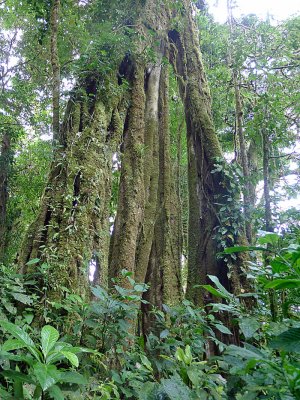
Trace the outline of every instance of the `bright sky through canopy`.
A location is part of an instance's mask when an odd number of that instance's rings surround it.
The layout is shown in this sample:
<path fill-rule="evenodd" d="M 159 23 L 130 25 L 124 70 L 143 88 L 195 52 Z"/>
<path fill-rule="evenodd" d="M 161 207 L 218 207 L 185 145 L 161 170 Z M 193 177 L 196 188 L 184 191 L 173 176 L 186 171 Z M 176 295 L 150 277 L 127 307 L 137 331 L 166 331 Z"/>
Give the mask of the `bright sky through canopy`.
<path fill-rule="evenodd" d="M 269 15 L 274 17 L 275 20 L 283 20 L 293 15 L 300 15 L 300 1 L 298 0 L 236 0 L 237 7 L 233 11 L 234 16 L 238 17 L 244 14 L 244 15 L 253 13 L 264 19 Z M 226 21 L 227 17 L 227 0 L 207 0 L 207 4 L 209 5 L 209 10 L 214 16 L 217 21 L 222 23 Z"/>

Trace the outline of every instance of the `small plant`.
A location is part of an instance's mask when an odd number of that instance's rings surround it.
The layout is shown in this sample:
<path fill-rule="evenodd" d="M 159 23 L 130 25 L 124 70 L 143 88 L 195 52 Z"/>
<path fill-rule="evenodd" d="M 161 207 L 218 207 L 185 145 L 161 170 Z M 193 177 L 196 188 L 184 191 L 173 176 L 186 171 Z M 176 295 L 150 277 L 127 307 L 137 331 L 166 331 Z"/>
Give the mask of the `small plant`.
<path fill-rule="evenodd" d="M 5 341 L 1 347 L 0 358 L 3 368 L 1 375 L 5 378 L 7 388 L 0 386 L 0 392 L 1 398 L 9 400 L 12 399 L 45 399 L 49 397 L 56 400 L 64 400 L 64 395 L 61 386 L 66 383 L 80 385 L 84 385 L 88 382 L 84 376 L 74 371 L 73 368 L 77 368 L 79 364 L 77 353 L 94 351 L 78 347 L 74 347 L 68 343 L 59 340 L 59 333 L 54 327 L 47 325 L 42 328 L 39 344 L 34 342 L 24 328 L 23 329 L 16 325 L 7 321 L 0 321 L 0 328 L 8 333 L 13 337 Z M 67 364 L 71 365 L 70 369 Z"/>
<path fill-rule="evenodd" d="M 1 299 L 0 310 L 0 319 L 9 319 L 16 316 L 18 311 L 16 305 L 21 304 L 28 307 L 33 305 L 36 300 L 36 296 L 29 294 L 27 288 L 37 283 L 33 280 L 25 280 L 23 275 L 18 274 L 11 268 L 7 267 L 3 265 L 0 265 L 0 295 Z"/>

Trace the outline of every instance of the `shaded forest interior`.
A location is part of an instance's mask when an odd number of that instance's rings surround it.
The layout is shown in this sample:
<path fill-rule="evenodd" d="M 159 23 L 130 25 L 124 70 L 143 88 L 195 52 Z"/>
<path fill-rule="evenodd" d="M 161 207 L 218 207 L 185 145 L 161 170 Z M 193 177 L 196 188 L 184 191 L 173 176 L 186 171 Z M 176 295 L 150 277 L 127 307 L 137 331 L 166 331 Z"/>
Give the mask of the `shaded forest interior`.
<path fill-rule="evenodd" d="M 20 2 L 6 0 L 0 4 L 1 40 L 0 178 L 0 254 L 2 303 L 1 308 L 0 397 L 4 399 L 248 399 L 297 399 L 300 395 L 299 345 L 300 341 L 299 308 L 300 267 L 299 220 L 299 16 L 276 25 L 252 15 L 234 18 L 234 3 L 227 1 L 227 24 L 215 23 L 204 2 L 181 1 L 127 0 L 123 2 L 102 0 L 85 1 L 61 0 Z M 287 199 L 294 199 L 295 207 L 283 207 Z"/>

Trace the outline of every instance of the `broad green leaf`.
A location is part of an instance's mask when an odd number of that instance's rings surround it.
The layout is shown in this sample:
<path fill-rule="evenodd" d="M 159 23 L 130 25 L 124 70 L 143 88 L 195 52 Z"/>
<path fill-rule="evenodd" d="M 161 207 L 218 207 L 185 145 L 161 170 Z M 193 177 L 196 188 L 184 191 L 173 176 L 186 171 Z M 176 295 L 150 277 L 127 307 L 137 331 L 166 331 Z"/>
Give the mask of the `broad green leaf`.
<path fill-rule="evenodd" d="M 208 275 L 208 276 L 210 279 L 216 286 L 222 294 L 228 298 L 232 298 L 234 296 L 226 290 L 226 288 L 222 285 L 217 277 L 212 275 Z"/>
<path fill-rule="evenodd" d="M 231 254 L 240 252 L 251 251 L 264 251 L 268 250 L 264 247 L 254 246 L 233 246 L 235 247 L 230 247 L 225 249 L 223 253 L 227 254 Z"/>
<path fill-rule="evenodd" d="M 67 351 L 61 351 L 60 353 L 66 358 L 68 359 L 73 366 L 77 367 L 79 366 L 79 362 L 78 358 L 74 353 Z"/>
<path fill-rule="evenodd" d="M 40 260 L 39 258 L 35 258 L 31 260 L 26 263 L 27 266 L 33 265 L 38 263 Z"/>
<path fill-rule="evenodd" d="M 175 356 L 179 361 L 184 362 L 185 358 L 184 360 L 184 353 L 183 349 L 178 347 L 175 353 Z"/>
<path fill-rule="evenodd" d="M 226 349 L 225 353 L 236 357 L 245 358 L 246 360 L 251 359 L 261 360 L 264 358 L 263 357 L 254 351 L 234 345 L 229 345 Z"/>
<path fill-rule="evenodd" d="M 39 385 L 37 385 L 34 391 L 33 395 L 33 399 L 38 400 L 41 398 L 43 390 L 42 389 Z"/>
<path fill-rule="evenodd" d="M 4 400 L 14 400 L 14 397 L 8 392 L 2 388 L 0 388 L 0 398 Z"/>
<path fill-rule="evenodd" d="M 255 368 L 259 362 L 257 359 L 252 359 L 248 361 L 245 368 L 247 372 L 251 371 L 251 369 Z"/>
<path fill-rule="evenodd" d="M 272 339 L 270 343 L 270 347 L 275 349 L 282 350 L 290 352 L 300 352 L 300 328 L 291 328 Z"/>
<path fill-rule="evenodd" d="M 92 287 L 91 290 L 95 297 L 99 298 L 99 299 L 103 300 L 108 298 L 108 294 L 107 291 L 99 286 L 95 286 L 97 287 Z"/>
<path fill-rule="evenodd" d="M 40 363 L 36 363 L 34 366 L 34 373 L 40 385 L 44 391 L 46 390 L 56 383 L 60 380 L 60 374 L 57 369 L 54 365 L 48 365 Z"/>
<path fill-rule="evenodd" d="M 156 400 L 162 398 L 163 398 L 160 394 L 158 388 L 159 388 L 159 384 L 155 382 L 144 382 L 146 383 L 141 383 L 141 385 L 138 391 L 138 400 Z"/>
<path fill-rule="evenodd" d="M 192 393 L 190 389 L 182 380 L 178 375 L 174 375 L 169 379 L 162 379 L 161 381 L 161 385 L 163 389 L 170 399 L 175 400 L 191 400 L 191 397 Z"/>
<path fill-rule="evenodd" d="M 60 375 L 60 380 L 58 380 L 62 383 L 71 383 L 81 385 L 86 385 L 88 382 L 88 380 L 82 375 L 77 372 L 73 371 L 68 371 L 64 372 L 61 372 Z"/>
<path fill-rule="evenodd" d="M 161 333 L 160 331 L 160 335 L 159 335 L 161 339 L 163 339 L 167 337 L 168 337 L 169 333 L 169 331 L 170 330 L 167 329 L 163 330 Z"/>
<path fill-rule="evenodd" d="M 281 237 L 281 236 L 275 233 L 273 233 L 263 232 L 263 236 L 259 237 L 258 239 L 258 243 L 261 244 L 270 244 L 275 246 L 277 245 L 279 240 Z"/>
<path fill-rule="evenodd" d="M 24 314 L 24 318 L 27 324 L 30 325 L 34 318 L 34 314 Z"/>
<path fill-rule="evenodd" d="M 22 399 L 24 399 L 23 385 L 23 381 L 20 379 L 17 378 L 15 379 L 14 380 L 13 386 L 14 390 L 14 397 L 21 400 Z"/>
<path fill-rule="evenodd" d="M 200 381 L 200 374 L 201 372 L 198 366 L 196 365 L 192 365 L 187 368 L 187 373 L 188 377 L 194 386 L 195 386 L 199 385 Z"/>
<path fill-rule="evenodd" d="M 231 305 L 224 304 L 220 303 L 210 303 L 209 306 L 211 306 L 213 310 L 213 312 L 225 311 L 230 312 L 235 314 L 239 313 L 239 312 L 235 306 Z"/>
<path fill-rule="evenodd" d="M 138 292 L 146 292 L 148 288 L 149 287 L 145 284 L 137 284 L 134 286 L 134 290 Z"/>
<path fill-rule="evenodd" d="M 98 351 L 93 349 L 77 346 L 72 346 L 68 344 L 65 344 L 65 346 L 59 350 L 66 349 L 70 352 L 75 354 L 80 353 L 89 353 L 100 354 L 97 352 Z"/>
<path fill-rule="evenodd" d="M 130 291 L 117 285 L 114 285 L 115 290 L 123 297 L 128 298 L 126 297 L 130 295 Z"/>
<path fill-rule="evenodd" d="M 214 326 L 222 333 L 230 335 L 232 335 L 231 331 L 224 325 L 222 324 L 215 324 Z"/>
<path fill-rule="evenodd" d="M 11 323 L 10 322 L 1 320 L 0 323 L 0 327 L 8 332 L 17 339 L 18 339 L 24 343 L 24 344 L 32 354 L 37 360 L 40 360 L 40 357 L 39 352 L 35 346 L 34 342 L 32 340 L 28 334 L 22 329 L 16 325 Z"/>
<path fill-rule="evenodd" d="M 41 333 L 41 345 L 44 356 L 46 358 L 48 354 L 52 349 L 55 345 L 59 338 L 59 332 L 53 327 L 49 325 L 47 325 L 42 328 Z"/>
<path fill-rule="evenodd" d="M 264 285 L 265 289 L 285 289 L 300 288 L 300 279 L 292 278 L 279 278 L 271 281 Z"/>
<path fill-rule="evenodd" d="M 80 348 L 74 347 L 68 343 L 60 342 L 56 342 L 54 349 L 48 353 L 47 360 L 46 360 L 48 364 L 53 364 L 58 361 L 65 357 L 61 352 L 64 351 L 70 352 L 75 354 L 79 352 L 79 351 L 76 350 Z"/>
<path fill-rule="evenodd" d="M 214 286 L 208 285 L 201 285 L 201 287 L 202 287 L 212 294 L 217 297 L 223 298 L 227 298 L 227 296 L 226 296 L 222 293 L 213 287 Z"/>
<path fill-rule="evenodd" d="M 243 318 L 239 321 L 239 325 L 242 332 L 245 338 L 245 339 L 249 339 L 253 337 L 254 333 L 260 328 L 260 323 L 253 317 L 251 318 Z"/>
<path fill-rule="evenodd" d="M 133 273 L 125 269 L 123 269 L 121 271 L 121 275 L 124 277 L 128 277 L 129 275 L 129 277 L 133 275 Z"/>
<path fill-rule="evenodd" d="M 20 355 L 16 355 L 16 354 L 4 351 L 0 351 L 0 360 L 9 360 L 16 361 L 25 362 L 29 365 L 32 365 L 35 360 L 33 359 L 31 355 L 30 356 Z M 24 347 L 26 347 L 25 345 Z"/>
<path fill-rule="evenodd" d="M 25 345 L 30 346 L 35 346 L 34 343 L 28 334 L 18 326 L 12 323 L 7 321 L 1 320 L 0 323 L 0 327 L 7 331 L 16 338 L 23 342 Z"/>
<path fill-rule="evenodd" d="M 34 382 L 32 378 L 28 375 L 22 373 L 18 371 L 12 370 L 4 370 L 1 372 L 1 376 L 2 375 L 13 380 L 20 380 L 23 382 L 29 383 L 30 384 L 34 384 Z"/>
<path fill-rule="evenodd" d="M 15 299 L 21 303 L 25 304 L 29 304 L 29 305 L 33 303 L 33 301 L 31 297 L 22 293 L 20 293 L 12 292 L 11 294 Z"/>
<path fill-rule="evenodd" d="M 247 390 L 244 394 L 244 391 L 243 394 L 237 394 L 236 399 L 237 400 L 256 400 L 258 397 L 260 390 L 257 391 L 257 387 L 255 387 L 254 386 L 253 391 L 248 392 Z"/>
<path fill-rule="evenodd" d="M 11 302 L 7 301 L 6 299 L 2 299 L 2 304 L 9 313 L 15 315 L 17 312 L 17 308 L 12 305 Z"/>
<path fill-rule="evenodd" d="M 192 363 L 193 359 L 191 351 L 190 345 L 186 345 L 185 350 L 185 363 L 188 364 L 188 365 Z"/>
<path fill-rule="evenodd" d="M 151 363 L 147 357 L 145 355 L 141 354 L 140 355 L 140 356 L 142 363 L 148 370 L 153 371 L 153 369 Z"/>
<path fill-rule="evenodd" d="M 65 398 L 62 391 L 61 390 L 57 385 L 52 385 L 48 390 L 48 392 L 50 396 L 53 400 L 64 400 Z"/>
<path fill-rule="evenodd" d="M 288 265 L 284 262 L 280 260 L 276 259 L 272 260 L 271 259 L 270 263 L 273 272 L 276 273 L 286 272 L 290 270 L 290 266 Z"/>
<path fill-rule="evenodd" d="M 23 341 L 22 341 L 18 339 L 9 339 L 3 344 L 2 349 L 4 351 L 9 351 L 18 349 L 26 347 L 26 346 Z"/>

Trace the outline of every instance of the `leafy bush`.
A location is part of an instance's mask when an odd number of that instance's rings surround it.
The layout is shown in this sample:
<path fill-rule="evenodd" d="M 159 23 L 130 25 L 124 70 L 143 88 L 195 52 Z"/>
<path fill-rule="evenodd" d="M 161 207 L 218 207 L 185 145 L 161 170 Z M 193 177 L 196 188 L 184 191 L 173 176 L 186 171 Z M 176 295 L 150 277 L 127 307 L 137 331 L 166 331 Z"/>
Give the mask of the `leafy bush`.
<path fill-rule="evenodd" d="M 282 245 L 281 238 L 274 233 L 261 236 L 257 247 L 235 247 L 227 249 L 227 253 L 242 251 L 258 251 L 269 256 L 251 263 L 248 276 L 253 282 L 255 293 L 242 294 L 237 297 L 228 292 L 214 275 L 209 277 L 212 284 L 202 286 L 219 302 L 208 304 L 205 309 L 198 308 L 185 299 L 181 304 L 172 307 L 164 305 L 162 310 L 152 309 L 151 313 L 156 321 L 152 331 L 146 338 L 136 333 L 140 314 L 140 304 L 144 301 L 142 295 L 148 288 L 135 282 L 127 271 L 123 271 L 122 281 L 127 280 L 126 288 L 121 287 L 119 281 L 114 282 L 114 287 L 109 291 L 99 286 L 91 288 L 92 302 L 86 302 L 79 296 L 66 291 L 66 298 L 60 302 L 50 302 L 46 317 L 59 328 L 63 326 L 64 336 L 59 340 L 59 331 L 50 325 L 44 326 L 38 334 L 26 312 L 20 315 L 4 306 L 5 318 L 0 323 L 5 336 L 0 351 L 1 368 L 0 395 L 2 399 L 78 399 L 181 400 L 187 399 L 224 400 L 228 399 L 243 400 L 261 399 L 288 400 L 300 398 L 300 322 L 297 315 L 297 298 L 300 251 L 298 245 L 292 244 Z M 30 305 L 34 298 L 24 290 L 23 282 L 11 287 L 12 281 L 0 288 L 14 308 L 15 300 L 22 299 Z M 269 296 L 269 290 L 273 290 L 282 312 L 277 314 L 277 320 L 272 319 Z M 253 295 L 256 300 L 255 306 L 250 310 L 243 298 Z M 239 335 L 242 345 L 230 344 L 235 335 Z M 217 350 L 217 356 L 210 353 Z"/>
<path fill-rule="evenodd" d="M 4 399 L 26 399 L 30 398 L 35 399 L 43 398 L 46 393 L 52 398 L 56 400 L 61 400 L 65 398 L 61 389 L 61 385 L 67 383 L 79 385 L 83 385 L 87 384 L 86 378 L 82 375 L 72 370 L 67 364 L 69 364 L 73 367 L 79 367 L 78 353 L 85 352 L 90 350 L 78 347 L 74 347 L 68 343 L 59 340 L 59 332 L 51 326 L 47 325 L 42 328 L 41 335 L 39 343 L 35 343 L 25 329 L 17 326 L 7 321 L 1 320 L 0 325 L 1 329 L 7 332 L 11 337 L 5 341 L 1 347 L 0 357 L 3 369 L 1 374 L 5 379 L 8 390 L 2 386 L 0 390 L 1 397 Z"/>

